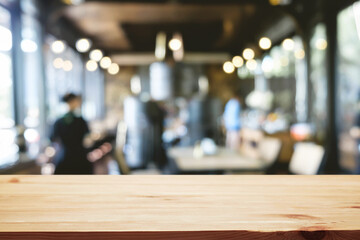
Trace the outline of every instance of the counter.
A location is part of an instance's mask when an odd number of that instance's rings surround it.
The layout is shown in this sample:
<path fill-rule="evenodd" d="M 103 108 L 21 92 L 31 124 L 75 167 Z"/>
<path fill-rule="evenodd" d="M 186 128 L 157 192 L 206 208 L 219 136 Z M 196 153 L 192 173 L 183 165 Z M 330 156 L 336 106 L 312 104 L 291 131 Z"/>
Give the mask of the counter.
<path fill-rule="evenodd" d="M 360 176 L 244 176 L 234 175 L 212 176 L 94 176 L 31 176 L 7 175 L 0 177 L 0 239 L 77 239 L 81 240 L 104 239 L 241 239 L 324 239 L 335 236 L 339 239 L 355 239 L 360 236 Z"/>

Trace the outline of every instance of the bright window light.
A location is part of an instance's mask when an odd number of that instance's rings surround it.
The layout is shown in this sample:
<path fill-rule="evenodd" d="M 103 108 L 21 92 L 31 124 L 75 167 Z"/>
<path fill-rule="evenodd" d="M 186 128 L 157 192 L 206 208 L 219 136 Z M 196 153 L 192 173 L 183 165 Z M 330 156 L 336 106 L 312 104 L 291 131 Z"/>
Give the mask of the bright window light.
<path fill-rule="evenodd" d="M 10 51 L 12 48 L 12 34 L 10 30 L 2 26 L 0 26 L 0 51 Z"/>
<path fill-rule="evenodd" d="M 23 39 L 21 42 L 21 48 L 23 52 L 27 53 L 31 53 L 35 52 L 38 48 L 37 44 L 32 40 L 28 39 Z"/>

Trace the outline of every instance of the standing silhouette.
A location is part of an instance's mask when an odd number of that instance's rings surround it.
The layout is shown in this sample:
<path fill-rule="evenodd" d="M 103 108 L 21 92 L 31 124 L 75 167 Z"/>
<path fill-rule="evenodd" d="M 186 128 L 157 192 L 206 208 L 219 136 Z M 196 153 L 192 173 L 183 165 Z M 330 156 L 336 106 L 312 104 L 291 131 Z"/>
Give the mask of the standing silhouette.
<path fill-rule="evenodd" d="M 69 93 L 64 96 L 62 100 L 67 103 L 69 110 L 66 114 L 55 122 L 51 136 L 51 140 L 60 144 L 60 149 L 55 158 L 56 165 L 55 174 L 92 174 L 92 164 L 87 159 L 87 155 L 86 150 L 83 145 L 84 136 L 89 133 L 88 125 L 78 112 L 81 106 L 81 97 L 72 93 Z"/>

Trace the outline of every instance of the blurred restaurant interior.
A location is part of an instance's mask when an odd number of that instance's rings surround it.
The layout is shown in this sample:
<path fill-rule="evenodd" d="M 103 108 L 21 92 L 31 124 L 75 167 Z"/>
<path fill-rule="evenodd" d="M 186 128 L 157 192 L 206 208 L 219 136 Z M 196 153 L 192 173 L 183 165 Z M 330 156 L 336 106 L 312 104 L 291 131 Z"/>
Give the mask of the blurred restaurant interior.
<path fill-rule="evenodd" d="M 0 174 L 273 174 L 360 174 L 360 17 L 360 1 L 347 0 L 104 0 L 0 0 Z"/>

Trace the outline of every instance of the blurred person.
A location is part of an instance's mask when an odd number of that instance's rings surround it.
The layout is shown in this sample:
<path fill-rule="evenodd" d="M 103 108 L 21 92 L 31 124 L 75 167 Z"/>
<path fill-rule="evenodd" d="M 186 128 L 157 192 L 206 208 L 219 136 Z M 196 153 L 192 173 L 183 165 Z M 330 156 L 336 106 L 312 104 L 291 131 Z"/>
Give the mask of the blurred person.
<path fill-rule="evenodd" d="M 67 93 L 62 99 L 68 106 L 69 111 L 55 122 L 50 138 L 52 142 L 60 143 L 60 149 L 55 158 L 55 162 L 56 166 L 55 170 L 55 174 L 92 174 L 93 170 L 92 164 L 88 160 L 86 150 L 83 145 L 84 137 L 90 132 L 86 121 L 81 116 L 80 112 L 82 101 L 81 96 L 71 93 Z"/>
<path fill-rule="evenodd" d="M 226 103 L 225 108 L 223 115 L 224 123 L 226 130 L 226 146 L 231 149 L 237 150 L 240 146 L 240 142 L 241 138 L 240 137 L 241 123 L 240 116 L 242 107 L 241 106 L 241 98 L 239 94 L 234 94 L 234 96 Z"/>

